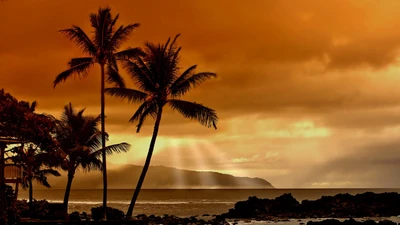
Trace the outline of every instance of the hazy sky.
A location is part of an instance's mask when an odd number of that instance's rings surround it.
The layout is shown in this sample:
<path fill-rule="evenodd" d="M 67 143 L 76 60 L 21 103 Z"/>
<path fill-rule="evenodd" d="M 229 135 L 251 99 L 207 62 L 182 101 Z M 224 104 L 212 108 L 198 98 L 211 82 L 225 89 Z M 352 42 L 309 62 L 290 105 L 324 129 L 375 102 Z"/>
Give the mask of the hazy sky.
<path fill-rule="evenodd" d="M 38 111 L 59 116 L 64 105 L 71 101 L 78 108 L 86 107 L 88 113 L 100 114 L 100 87 L 99 68 L 94 69 L 85 80 L 72 79 L 54 89 L 52 83 L 56 75 L 67 68 L 67 59 L 84 55 L 57 31 L 77 24 L 90 33 L 88 13 L 97 11 L 99 6 L 110 5 L 114 14 L 120 13 L 119 24 L 141 23 L 125 46 L 139 47 L 146 41 L 163 42 L 169 37 L 181 32 L 178 43 L 182 46 L 182 68 L 198 64 L 198 71 L 212 71 L 219 75 L 218 79 L 208 81 L 185 97 L 217 110 L 220 120 L 218 130 L 207 129 L 168 110 L 163 119 L 152 164 L 170 166 L 187 169 L 220 171 L 235 175 L 265 178 L 277 187 L 400 187 L 400 66 L 398 58 L 400 43 L 400 1 L 339 1 L 282 1 L 254 0 L 250 1 L 218 0 L 168 1 L 96 0 L 9 0 L 0 2 L 0 87 L 20 99 L 38 102 Z M 111 164 L 142 164 L 148 148 L 153 122 L 148 120 L 140 134 L 135 134 L 135 125 L 127 122 L 138 106 L 119 100 L 106 97 L 107 130 L 110 134 L 112 143 L 126 141 L 133 145 L 130 153 L 109 157 Z"/>

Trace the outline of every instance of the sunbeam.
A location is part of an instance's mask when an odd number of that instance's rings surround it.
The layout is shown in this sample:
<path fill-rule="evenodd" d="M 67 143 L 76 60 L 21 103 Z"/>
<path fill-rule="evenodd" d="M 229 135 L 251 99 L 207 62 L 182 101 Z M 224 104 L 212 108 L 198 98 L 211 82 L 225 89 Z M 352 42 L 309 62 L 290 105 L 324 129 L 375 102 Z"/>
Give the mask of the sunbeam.
<path fill-rule="evenodd" d="M 189 145 L 189 148 L 195 157 L 196 170 L 197 171 L 208 171 L 209 169 L 207 163 L 207 159 L 204 155 L 202 151 L 199 147 L 199 145 L 197 141 L 191 141 Z M 201 181 L 201 186 L 206 186 L 212 188 L 216 183 L 215 179 L 207 173 L 202 173 L 200 177 Z"/>
<path fill-rule="evenodd" d="M 171 139 L 170 145 L 171 149 L 172 152 L 170 156 L 172 160 L 174 167 L 178 169 L 176 171 L 175 169 L 174 178 L 174 179 L 176 183 L 176 188 L 184 188 L 186 183 L 182 173 L 182 170 L 180 170 L 182 166 L 181 147 L 181 145 L 179 139 Z"/>
<path fill-rule="evenodd" d="M 212 155 L 216 160 L 217 164 L 217 168 L 214 168 L 213 171 L 217 171 L 222 173 L 226 173 L 239 176 L 249 176 L 249 175 L 246 171 L 241 168 L 240 168 L 232 162 L 231 157 L 228 156 L 227 153 L 218 148 L 214 143 L 207 140 L 204 140 L 200 143 L 205 146 L 204 147 L 208 154 Z"/>

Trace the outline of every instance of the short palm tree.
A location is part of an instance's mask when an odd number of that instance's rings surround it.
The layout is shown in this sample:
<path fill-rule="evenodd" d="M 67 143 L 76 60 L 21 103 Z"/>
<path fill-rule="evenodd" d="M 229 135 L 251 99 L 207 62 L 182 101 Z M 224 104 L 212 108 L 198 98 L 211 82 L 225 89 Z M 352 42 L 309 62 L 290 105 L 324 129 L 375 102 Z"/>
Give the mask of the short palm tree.
<path fill-rule="evenodd" d="M 101 99 L 101 118 L 102 144 L 102 149 L 105 149 L 106 144 L 105 129 L 105 100 L 104 95 L 105 81 L 116 84 L 121 87 L 125 86 L 123 78 L 119 75 L 117 61 L 124 59 L 128 59 L 142 52 L 139 48 L 128 48 L 118 52 L 123 42 L 127 40 L 129 36 L 139 25 L 138 23 L 132 24 L 126 26 L 114 27 L 120 15 L 116 15 L 113 19 L 110 7 L 100 8 L 97 14 L 90 14 L 90 20 L 94 35 L 90 39 L 79 26 L 72 25 L 72 28 L 60 30 L 68 38 L 74 42 L 82 51 L 88 55 L 87 57 L 73 58 L 68 62 L 68 69 L 58 75 L 54 81 L 54 87 L 60 83 L 65 81 L 73 75 L 77 75 L 81 78 L 86 76 L 94 64 L 99 64 L 101 69 L 101 87 L 100 91 Z M 104 150 L 102 155 L 103 167 L 103 209 L 106 210 L 107 200 L 107 186 L 106 153 Z M 105 218 L 105 210 L 103 214 Z"/>
<path fill-rule="evenodd" d="M 46 187 L 50 188 L 50 184 L 48 183 L 47 176 L 50 175 L 57 176 L 61 176 L 57 170 L 52 169 L 48 166 L 47 162 L 51 161 L 52 157 L 52 153 L 41 151 L 32 144 L 27 144 L 26 146 L 22 145 L 21 147 L 15 147 L 13 151 L 15 154 L 15 156 L 9 158 L 15 162 L 22 166 L 23 172 L 22 180 L 21 184 L 23 188 L 29 188 L 29 205 L 31 208 L 33 196 L 33 180 L 35 180 L 42 185 Z"/>
<path fill-rule="evenodd" d="M 176 41 L 178 34 L 173 40 L 169 39 L 165 44 L 158 44 L 146 43 L 144 55 L 137 56 L 132 60 L 127 60 L 124 65 L 134 81 L 139 86 L 140 90 L 131 89 L 118 87 L 105 89 L 109 95 L 127 99 L 131 102 L 138 102 L 142 103 L 130 119 L 130 122 L 138 121 L 137 128 L 137 132 L 139 132 L 146 118 L 151 117 L 155 118 L 155 123 L 153 133 L 144 167 L 138 182 L 127 213 L 128 218 L 132 216 L 133 210 L 147 171 L 149 167 L 155 145 L 164 106 L 169 105 L 172 109 L 181 113 L 184 117 L 197 120 L 201 124 L 207 127 L 213 126 L 216 130 L 216 125 L 218 118 L 215 111 L 198 103 L 185 101 L 180 99 L 184 94 L 204 81 L 216 77 L 215 73 L 208 72 L 194 73 L 196 65 L 190 67 L 180 75 L 178 65 L 180 48 L 176 48 Z"/>
<path fill-rule="evenodd" d="M 60 120 L 57 127 L 56 138 L 59 144 L 59 155 L 57 164 L 64 170 L 67 171 L 67 183 L 63 202 L 66 209 L 67 209 L 68 205 L 69 196 L 74 176 L 77 169 L 81 169 L 85 171 L 98 170 L 102 170 L 101 155 L 102 151 L 101 144 L 101 133 L 97 127 L 101 120 L 101 116 L 95 116 L 83 115 L 85 109 L 76 112 L 70 103 L 65 106 Z M 129 150 L 130 145 L 126 143 L 121 143 L 107 146 L 105 150 L 106 154 L 125 152 Z"/>

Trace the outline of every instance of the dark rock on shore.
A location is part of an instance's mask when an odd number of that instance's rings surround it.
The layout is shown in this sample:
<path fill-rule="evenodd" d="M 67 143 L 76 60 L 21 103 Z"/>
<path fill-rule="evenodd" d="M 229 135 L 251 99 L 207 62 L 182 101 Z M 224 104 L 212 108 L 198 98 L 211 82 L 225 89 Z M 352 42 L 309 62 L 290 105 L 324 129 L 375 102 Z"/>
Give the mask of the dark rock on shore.
<path fill-rule="evenodd" d="M 332 219 L 329 219 L 325 220 L 316 222 L 310 221 L 306 224 L 309 225 L 397 225 L 396 223 L 388 220 L 383 220 L 378 223 L 372 220 L 367 220 L 363 222 L 356 221 L 353 219 L 349 219 L 342 222 L 338 221 L 340 220 Z"/>
<path fill-rule="evenodd" d="M 377 194 L 370 192 L 355 195 L 345 194 L 340 194 L 333 196 L 325 196 L 316 200 L 304 200 L 300 203 L 290 194 L 284 194 L 274 199 L 260 199 L 256 197 L 250 197 L 245 201 L 241 201 L 236 203 L 234 208 L 229 210 L 229 212 L 222 214 L 221 217 L 226 218 L 253 218 L 265 220 L 272 220 L 277 217 L 282 218 L 331 218 L 386 217 L 400 215 L 400 194 L 396 193 L 387 193 Z"/>

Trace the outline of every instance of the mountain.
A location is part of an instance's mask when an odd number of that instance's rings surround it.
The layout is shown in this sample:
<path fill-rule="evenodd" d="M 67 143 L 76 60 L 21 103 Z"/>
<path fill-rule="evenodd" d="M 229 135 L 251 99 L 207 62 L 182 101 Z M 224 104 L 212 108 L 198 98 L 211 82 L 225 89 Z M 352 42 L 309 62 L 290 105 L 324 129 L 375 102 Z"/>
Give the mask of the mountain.
<path fill-rule="evenodd" d="M 236 177 L 231 175 L 214 172 L 205 172 L 185 170 L 162 166 L 151 166 L 147 173 L 143 188 L 148 189 L 205 189 L 209 188 L 232 189 L 254 189 L 275 188 L 267 181 L 260 178 Z M 135 187 L 143 167 L 134 165 L 126 165 L 108 170 L 108 189 L 132 189 Z M 73 181 L 72 188 L 75 189 L 102 189 L 102 176 L 100 172 L 96 171 L 85 174 L 81 172 L 77 172 Z M 48 178 L 52 188 L 64 189 L 66 184 L 66 174 L 63 172 L 61 177 L 57 177 L 49 176 Z M 35 186 L 39 189 L 39 184 Z"/>

